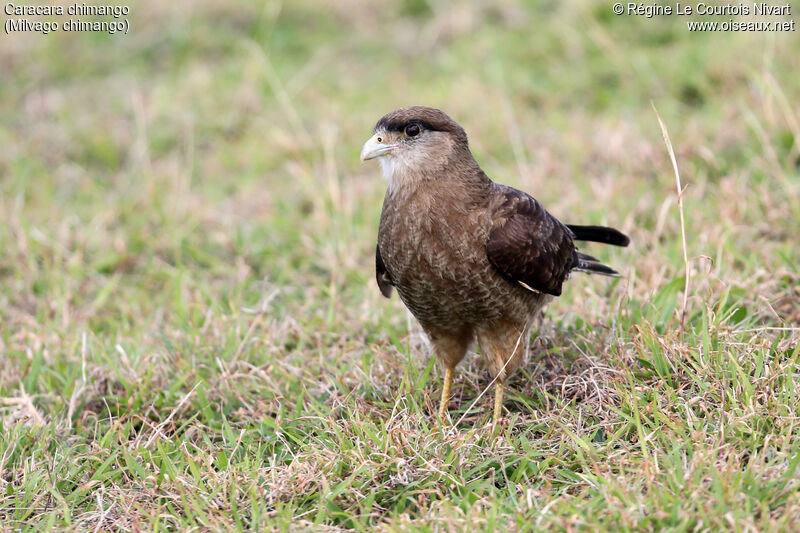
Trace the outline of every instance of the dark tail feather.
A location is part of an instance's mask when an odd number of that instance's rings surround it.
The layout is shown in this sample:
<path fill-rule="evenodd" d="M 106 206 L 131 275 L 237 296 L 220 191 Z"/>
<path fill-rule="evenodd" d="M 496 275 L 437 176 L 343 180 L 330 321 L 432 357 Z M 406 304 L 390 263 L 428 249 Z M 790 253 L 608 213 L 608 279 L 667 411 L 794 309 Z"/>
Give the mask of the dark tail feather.
<path fill-rule="evenodd" d="M 612 245 L 626 247 L 630 241 L 629 237 L 614 228 L 599 226 L 566 225 L 574 234 L 576 240 L 588 241 L 604 243 Z"/>
<path fill-rule="evenodd" d="M 594 258 L 585 254 L 578 252 L 576 256 L 575 264 L 572 269 L 575 270 L 591 274 L 597 274 L 612 277 L 620 277 L 620 274 L 616 271 L 609 267 L 600 263 Z"/>

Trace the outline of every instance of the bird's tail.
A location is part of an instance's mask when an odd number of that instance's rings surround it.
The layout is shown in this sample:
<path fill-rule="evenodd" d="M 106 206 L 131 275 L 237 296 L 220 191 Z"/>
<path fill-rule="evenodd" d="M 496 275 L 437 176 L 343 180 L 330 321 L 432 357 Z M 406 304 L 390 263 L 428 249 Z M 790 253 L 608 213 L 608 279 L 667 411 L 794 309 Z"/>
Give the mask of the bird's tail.
<path fill-rule="evenodd" d="M 629 237 L 614 228 L 599 226 L 566 225 L 574 235 L 575 240 L 598 242 L 612 245 L 626 247 L 630 241 Z"/>
<path fill-rule="evenodd" d="M 601 263 L 595 258 L 587 254 L 576 252 L 575 265 L 572 269 L 586 273 L 602 275 L 612 277 L 621 277 L 619 273 L 611 268 Z"/>

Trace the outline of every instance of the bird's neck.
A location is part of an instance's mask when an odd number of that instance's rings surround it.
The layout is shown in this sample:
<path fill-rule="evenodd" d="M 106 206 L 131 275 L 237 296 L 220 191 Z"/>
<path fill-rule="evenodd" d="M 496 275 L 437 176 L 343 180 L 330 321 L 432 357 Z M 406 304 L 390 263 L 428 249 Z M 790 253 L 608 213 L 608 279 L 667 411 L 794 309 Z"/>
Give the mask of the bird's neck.
<path fill-rule="evenodd" d="M 492 183 L 468 152 L 466 157 L 452 158 L 439 164 L 423 166 L 403 164 L 403 161 L 396 158 L 385 157 L 380 159 L 383 176 L 387 183 L 387 196 L 392 196 L 400 199 L 413 196 L 423 190 L 427 191 L 443 198 L 455 195 L 461 196 L 462 200 L 468 200 L 461 195 L 474 196 L 485 195 Z"/>
<path fill-rule="evenodd" d="M 393 194 L 397 191 L 401 191 L 416 187 L 415 186 L 420 180 L 419 173 L 410 171 L 407 166 L 401 161 L 396 158 L 390 157 L 383 157 L 379 159 L 383 176 L 388 185 L 388 193 Z"/>

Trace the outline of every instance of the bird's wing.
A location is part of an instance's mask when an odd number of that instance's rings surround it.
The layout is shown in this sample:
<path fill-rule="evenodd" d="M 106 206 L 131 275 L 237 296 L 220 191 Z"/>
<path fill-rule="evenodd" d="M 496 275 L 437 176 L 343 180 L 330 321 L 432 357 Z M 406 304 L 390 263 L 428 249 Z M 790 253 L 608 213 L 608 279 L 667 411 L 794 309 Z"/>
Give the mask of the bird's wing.
<path fill-rule="evenodd" d="M 496 185 L 497 206 L 493 211 L 493 226 L 486 244 L 486 252 L 490 263 L 506 277 L 532 290 L 557 296 L 561 294 L 561 287 L 578 260 L 571 231 L 542 207 L 534 198 L 523 192 L 506 186 Z"/>
<path fill-rule="evenodd" d="M 380 250 L 379 246 L 376 246 L 376 277 L 377 283 L 381 292 L 384 297 L 389 298 L 391 297 L 393 285 L 392 281 L 381 256 Z"/>

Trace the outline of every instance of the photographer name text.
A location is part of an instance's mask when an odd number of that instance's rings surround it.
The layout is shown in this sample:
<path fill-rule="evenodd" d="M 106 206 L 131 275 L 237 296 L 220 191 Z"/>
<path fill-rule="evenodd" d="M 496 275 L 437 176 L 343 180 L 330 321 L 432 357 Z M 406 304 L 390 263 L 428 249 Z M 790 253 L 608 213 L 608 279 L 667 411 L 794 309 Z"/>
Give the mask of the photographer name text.
<path fill-rule="evenodd" d="M 614 12 L 618 15 L 624 15 L 643 16 L 649 18 L 656 16 L 683 15 L 718 16 L 791 16 L 792 7 L 789 3 L 781 4 L 755 3 L 751 4 L 739 3 L 716 4 L 700 2 L 693 4 L 677 2 L 673 4 L 648 3 L 637 3 L 633 2 L 623 3 L 614 4 Z"/>

